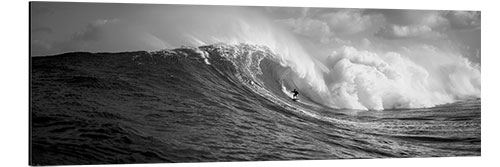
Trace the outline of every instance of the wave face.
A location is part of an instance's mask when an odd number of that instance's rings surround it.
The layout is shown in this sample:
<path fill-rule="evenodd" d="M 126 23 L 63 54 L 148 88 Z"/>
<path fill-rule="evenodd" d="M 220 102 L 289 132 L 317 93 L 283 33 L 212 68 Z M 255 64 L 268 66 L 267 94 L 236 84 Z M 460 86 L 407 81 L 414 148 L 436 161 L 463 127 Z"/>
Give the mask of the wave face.
<path fill-rule="evenodd" d="M 451 84 L 442 90 L 432 88 L 426 79 L 430 77 L 427 71 L 397 54 L 382 55 L 346 48 L 323 61 L 324 67 L 307 68 L 291 58 L 284 57 L 270 47 L 251 44 L 222 44 L 188 47 L 150 52 L 94 53 L 70 53 L 54 56 L 32 58 L 31 163 L 38 165 L 129 163 L 238 161 L 397 157 L 474 156 L 480 155 L 480 99 L 473 99 L 422 109 L 409 109 L 413 107 L 428 107 L 437 104 L 435 100 L 445 99 L 453 101 L 448 95 L 475 97 L 481 79 L 471 80 L 470 76 L 478 75 L 478 71 L 469 67 L 467 63 L 450 65 L 436 70 L 448 76 L 439 81 Z M 290 100 L 290 91 L 296 88 L 300 93 L 298 102 Z M 386 111 L 366 111 L 353 109 L 382 109 Z"/>

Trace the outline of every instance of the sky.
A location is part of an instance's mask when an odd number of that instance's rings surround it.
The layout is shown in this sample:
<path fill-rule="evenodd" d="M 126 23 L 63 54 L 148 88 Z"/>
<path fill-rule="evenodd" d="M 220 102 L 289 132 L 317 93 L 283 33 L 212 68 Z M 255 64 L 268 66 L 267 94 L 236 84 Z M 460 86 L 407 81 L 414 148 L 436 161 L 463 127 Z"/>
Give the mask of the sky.
<path fill-rule="evenodd" d="M 215 37 L 224 33 L 216 30 L 228 30 L 219 26 L 229 25 L 242 20 L 252 28 L 262 32 L 264 26 L 276 27 L 291 34 L 310 54 L 329 55 L 333 50 L 346 45 L 364 49 L 392 51 L 402 51 L 417 47 L 426 48 L 436 48 L 450 52 L 454 52 L 468 58 L 471 62 L 480 63 L 481 11 L 414 10 L 322 8 L 292 7 L 251 7 L 229 6 L 191 6 L 177 5 L 98 3 L 78 3 L 32 2 L 30 8 L 31 56 L 51 55 L 75 51 L 87 51 L 91 52 L 110 51 L 155 50 L 178 47 L 182 45 L 211 44 L 206 42 L 194 43 L 185 40 L 185 35 L 178 35 L 187 32 Z"/>

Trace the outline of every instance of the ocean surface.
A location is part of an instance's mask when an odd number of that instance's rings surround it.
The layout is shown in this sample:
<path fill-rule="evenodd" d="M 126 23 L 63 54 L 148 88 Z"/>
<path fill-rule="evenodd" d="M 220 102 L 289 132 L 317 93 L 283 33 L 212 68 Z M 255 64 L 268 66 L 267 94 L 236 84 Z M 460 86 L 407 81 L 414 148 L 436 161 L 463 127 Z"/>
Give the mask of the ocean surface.
<path fill-rule="evenodd" d="M 79 52 L 43 57 L 31 57 L 30 165 L 108 164 L 139 163 L 256 161 L 279 160 L 312 160 L 335 159 L 481 156 L 481 98 L 474 98 L 436 106 L 431 108 L 368 110 L 336 109 L 316 102 L 300 90 L 299 101 L 291 100 L 289 91 L 297 87 L 293 82 L 291 69 L 280 64 L 266 47 L 244 44 L 234 45 L 216 44 L 194 48 L 188 47 L 152 52 L 91 53 Z"/>

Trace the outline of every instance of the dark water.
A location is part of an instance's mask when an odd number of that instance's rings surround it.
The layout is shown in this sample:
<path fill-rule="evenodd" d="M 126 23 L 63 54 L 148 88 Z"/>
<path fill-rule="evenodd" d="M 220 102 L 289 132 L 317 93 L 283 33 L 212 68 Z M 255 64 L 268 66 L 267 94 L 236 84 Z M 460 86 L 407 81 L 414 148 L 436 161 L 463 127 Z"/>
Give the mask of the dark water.
<path fill-rule="evenodd" d="M 281 66 L 273 60 L 265 48 L 247 45 L 214 45 L 197 48 L 182 48 L 158 52 L 90 53 L 70 53 L 54 56 L 32 58 L 31 99 L 31 165 L 134 163 L 235 161 L 336 159 L 357 158 L 481 156 L 481 108 L 480 99 L 473 99 L 426 109 L 403 109 L 379 111 L 361 111 L 332 109 L 313 102 L 302 96 L 300 102 L 292 102 L 282 90 L 282 86 L 292 88 L 294 84 L 286 79 L 291 76 L 289 69 Z M 209 55 L 206 61 L 202 55 Z"/>

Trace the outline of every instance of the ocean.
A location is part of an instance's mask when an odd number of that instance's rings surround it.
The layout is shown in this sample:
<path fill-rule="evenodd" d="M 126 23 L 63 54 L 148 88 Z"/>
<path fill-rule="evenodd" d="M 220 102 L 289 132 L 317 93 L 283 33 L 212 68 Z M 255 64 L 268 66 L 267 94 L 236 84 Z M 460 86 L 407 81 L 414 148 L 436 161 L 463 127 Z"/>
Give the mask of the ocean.
<path fill-rule="evenodd" d="M 187 47 L 151 52 L 142 51 L 113 53 L 98 53 L 76 52 L 40 57 L 31 57 L 30 161 L 32 165 L 120 164 L 141 163 L 202 162 L 349 159 L 473 156 L 481 156 L 481 98 L 470 98 L 425 108 L 392 107 L 381 110 L 360 110 L 334 107 L 320 102 L 296 82 L 298 76 L 292 68 L 283 65 L 273 52 L 263 46 L 244 44 L 216 44 L 197 47 Z M 293 101 L 289 92 L 297 87 L 299 92 L 299 101 Z"/>

